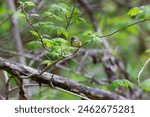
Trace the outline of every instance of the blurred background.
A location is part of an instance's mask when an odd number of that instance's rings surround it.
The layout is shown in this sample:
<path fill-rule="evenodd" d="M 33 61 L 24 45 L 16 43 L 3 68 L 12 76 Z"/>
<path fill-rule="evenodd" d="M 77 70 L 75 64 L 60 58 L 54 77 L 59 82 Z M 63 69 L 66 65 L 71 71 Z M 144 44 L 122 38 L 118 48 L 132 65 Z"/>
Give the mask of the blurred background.
<path fill-rule="evenodd" d="M 48 70 L 48 72 L 54 73 L 58 75 L 63 76 L 69 79 L 91 87 L 98 88 L 112 92 L 113 92 L 131 99 L 150 99 L 149 93 L 141 89 L 137 81 L 137 76 L 144 63 L 145 63 L 150 56 L 150 22 L 146 21 L 125 29 L 113 35 L 103 38 L 106 40 L 106 44 L 94 42 L 90 42 L 79 50 L 74 57 L 71 58 L 62 62 L 58 62 L 54 68 Z M 137 7 L 147 6 L 147 10 L 150 14 L 150 0 L 77 0 L 76 7 L 79 11 L 80 16 L 85 19 L 80 19 L 79 21 L 69 25 L 67 31 L 67 36 L 62 35 L 58 36 L 65 39 L 69 42 L 71 37 L 76 36 L 83 44 L 89 37 L 84 37 L 84 33 L 89 31 L 96 32 L 100 33 L 100 36 L 110 34 L 115 31 L 135 22 L 140 20 L 140 19 L 127 15 L 128 11 L 132 8 Z M 29 31 L 33 31 L 32 27 L 28 24 L 25 17 L 21 12 L 22 12 L 17 1 L 18 0 L 0 0 L 0 57 L 6 58 L 37 69 L 40 69 L 46 66 L 40 63 L 45 57 L 41 57 L 44 50 L 43 49 L 39 49 L 32 51 L 27 47 L 28 43 L 35 40 L 35 36 Z M 35 14 L 29 17 L 33 24 L 43 21 L 49 21 L 53 23 L 58 26 L 65 27 L 68 19 L 64 20 L 57 20 L 53 18 L 42 19 L 44 13 L 50 10 L 52 5 L 62 3 L 68 6 L 72 9 L 74 5 L 75 0 L 66 0 L 68 1 L 60 0 L 30 0 L 37 5 L 34 7 L 26 7 L 25 9 L 27 14 Z M 81 98 L 68 93 L 46 87 L 30 86 L 30 93 L 31 99 L 79 99 Z M 135 88 L 134 89 L 123 87 L 118 87 L 114 89 L 111 87 L 113 80 L 126 79 L 130 81 Z M 38 29 L 41 34 L 45 34 L 45 37 L 52 38 L 57 37 L 56 30 L 49 28 L 44 27 L 38 28 Z M 4 74 L 1 70 L 0 77 L 0 95 L 5 97 L 6 93 L 5 81 L 3 78 Z M 148 64 L 141 75 L 141 82 L 149 79 L 150 73 L 150 67 Z M 16 99 L 16 90 L 11 92 L 10 99 Z M 10 83 L 10 87 L 12 88 L 16 86 L 15 81 L 11 80 Z M 32 81 L 27 81 L 27 83 L 35 83 Z M 64 16 L 58 15 L 61 18 L 65 18 Z M 27 0 L 21 0 L 24 2 Z"/>

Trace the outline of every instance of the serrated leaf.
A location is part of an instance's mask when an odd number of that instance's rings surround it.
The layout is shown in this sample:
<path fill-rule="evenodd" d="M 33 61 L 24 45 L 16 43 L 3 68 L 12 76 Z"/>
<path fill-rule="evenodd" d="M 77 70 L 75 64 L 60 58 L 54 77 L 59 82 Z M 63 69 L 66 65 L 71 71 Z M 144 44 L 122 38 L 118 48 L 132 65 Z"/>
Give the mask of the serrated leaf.
<path fill-rule="evenodd" d="M 39 37 L 38 33 L 35 31 L 30 31 L 32 35 L 35 35 L 33 36 Z"/>
<path fill-rule="evenodd" d="M 62 38 L 55 38 L 53 39 L 52 39 L 54 43 L 56 43 L 60 45 L 61 46 L 63 46 L 67 44 L 69 42 Z"/>
<path fill-rule="evenodd" d="M 127 14 L 128 15 L 132 17 L 132 16 L 136 16 L 136 18 L 141 19 L 150 18 L 150 5 L 146 5 L 148 6 L 136 7 L 131 9 Z"/>
<path fill-rule="evenodd" d="M 122 81 L 124 86 L 127 88 L 132 88 L 133 90 L 134 86 L 129 80 L 123 79 Z"/>
<path fill-rule="evenodd" d="M 71 7 L 66 4 L 62 3 L 58 3 L 58 5 L 64 8 L 69 9 L 71 9 L 69 8 Z"/>
<path fill-rule="evenodd" d="M 80 10 L 76 8 L 75 7 L 73 14 L 74 15 L 79 16 L 80 14 Z"/>
<path fill-rule="evenodd" d="M 50 11 L 56 15 L 59 16 L 66 13 L 67 11 L 67 9 L 59 5 L 55 4 L 53 4 L 52 6 L 51 4 L 51 7 Z"/>
<path fill-rule="evenodd" d="M 131 10 L 128 10 L 130 11 L 126 14 L 132 17 L 133 16 L 137 16 L 140 12 L 140 11 L 138 7 L 134 7 L 136 8 L 132 8 Z"/>
<path fill-rule="evenodd" d="M 25 4 L 30 7 L 34 7 L 35 5 L 35 3 L 30 1 L 26 1 Z"/>
<path fill-rule="evenodd" d="M 117 80 L 116 80 L 112 82 L 110 86 L 111 86 L 111 90 L 112 88 L 113 90 L 117 88 L 118 88 L 123 85 L 122 82 L 123 81 Z"/>
<path fill-rule="evenodd" d="M 43 15 L 44 17 L 55 18 L 55 19 L 60 21 L 64 21 L 63 18 L 60 17 L 55 15 L 55 14 L 49 11 L 45 12 Z"/>
<path fill-rule="evenodd" d="M 66 38 L 67 39 L 69 35 L 68 31 L 64 28 L 60 26 L 56 26 L 52 24 L 46 25 L 48 24 L 42 24 L 38 23 L 37 25 L 36 23 L 36 26 L 40 26 L 41 25 L 40 29 L 41 28 L 42 28 L 47 31 L 48 31 L 50 35 L 55 35 L 56 38 L 56 36 L 59 37 Z"/>
<path fill-rule="evenodd" d="M 87 21 L 83 18 L 79 17 L 75 17 L 74 19 L 73 17 L 74 23 L 74 24 L 78 24 L 85 23 Z"/>
<path fill-rule="evenodd" d="M 65 36 L 67 39 L 69 34 L 63 27 L 58 28 L 60 27 L 57 27 L 56 30 L 57 30 L 57 34 L 58 36 L 61 35 Z"/>
<path fill-rule="evenodd" d="M 131 88 L 132 88 L 133 90 L 134 86 L 129 80 L 124 79 L 122 80 L 116 80 L 112 82 L 110 86 L 111 86 L 111 89 L 115 90 L 114 89 L 122 87 Z"/>
<path fill-rule="evenodd" d="M 100 37 L 99 38 L 99 34 L 91 31 L 88 31 L 83 34 L 84 38 L 86 38 L 86 41 L 84 41 L 88 43 L 92 42 L 96 42 L 101 43 L 102 41 Z"/>
<path fill-rule="evenodd" d="M 61 36 L 62 38 L 62 36 L 66 38 L 68 38 L 69 33 L 68 32 L 67 30 L 60 26 L 50 25 L 46 28 L 49 28 L 51 33 L 56 33 L 58 37 Z"/>
<path fill-rule="evenodd" d="M 43 40 L 44 44 L 48 47 L 50 47 L 54 46 L 54 44 L 53 40 L 51 40 L 44 38 Z"/>
<path fill-rule="evenodd" d="M 86 23 L 86 20 L 84 18 L 80 17 L 79 16 L 78 21 L 81 23 Z"/>
<path fill-rule="evenodd" d="M 61 57 L 58 52 L 53 51 L 48 54 L 48 55 L 51 60 L 56 60 L 60 58 Z"/>
<path fill-rule="evenodd" d="M 149 93 L 150 89 L 150 79 L 148 79 L 144 81 L 140 84 L 140 88 L 144 90 L 144 91 L 148 91 Z"/>
<path fill-rule="evenodd" d="M 67 45 L 68 42 L 62 38 L 54 38 L 50 40 L 45 38 L 43 40 L 44 44 L 48 47 L 52 47 L 59 46 L 60 49 L 60 46 L 64 46 Z"/>
<path fill-rule="evenodd" d="M 42 48 L 42 45 L 40 41 L 32 41 L 27 44 L 27 48 L 31 51 Z"/>

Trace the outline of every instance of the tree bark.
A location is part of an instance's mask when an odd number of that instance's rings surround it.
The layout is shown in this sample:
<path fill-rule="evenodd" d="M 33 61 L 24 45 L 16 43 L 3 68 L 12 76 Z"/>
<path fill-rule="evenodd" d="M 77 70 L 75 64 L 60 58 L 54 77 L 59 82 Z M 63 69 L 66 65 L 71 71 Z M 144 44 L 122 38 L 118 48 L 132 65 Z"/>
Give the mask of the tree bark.
<path fill-rule="evenodd" d="M 39 71 L 33 68 L 23 65 L 7 60 L 0 57 L 0 69 L 4 70 L 8 72 L 13 75 L 17 75 L 19 74 L 21 76 L 27 76 L 33 74 L 32 77 L 28 77 L 32 80 L 42 84 L 46 84 L 50 86 L 51 87 L 57 87 L 67 91 L 70 92 L 83 96 L 90 99 L 104 100 L 109 99 L 113 100 L 114 99 L 126 99 L 123 97 L 109 92 L 104 90 L 98 89 L 93 88 L 86 86 L 83 85 L 70 80 L 67 78 L 61 77 L 63 76 L 56 75 L 49 73 L 46 72 L 41 75 L 38 75 Z"/>

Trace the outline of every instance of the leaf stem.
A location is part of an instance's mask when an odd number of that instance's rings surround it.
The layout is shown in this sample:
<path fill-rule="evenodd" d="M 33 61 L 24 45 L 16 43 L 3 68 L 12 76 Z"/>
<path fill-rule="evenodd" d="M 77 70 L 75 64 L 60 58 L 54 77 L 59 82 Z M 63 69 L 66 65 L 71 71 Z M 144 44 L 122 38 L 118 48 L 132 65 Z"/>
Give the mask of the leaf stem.
<path fill-rule="evenodd" d="M 77 0 L 75 0 L 74 5 L 71 11 L 71 14 L 67 23 L 67 25 L 65 29 L 67 30 L 70 24 L 71 20 L 73 16 L 73 13 L 75 9 L 77 2 Z"/>

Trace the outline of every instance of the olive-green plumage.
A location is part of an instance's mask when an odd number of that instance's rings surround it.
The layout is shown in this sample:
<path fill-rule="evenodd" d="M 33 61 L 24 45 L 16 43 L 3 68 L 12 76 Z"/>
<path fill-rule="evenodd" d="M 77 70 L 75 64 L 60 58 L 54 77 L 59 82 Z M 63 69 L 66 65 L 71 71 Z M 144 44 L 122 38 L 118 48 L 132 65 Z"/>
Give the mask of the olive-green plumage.
<path fill-rule="evenodd" d="M 71 39 L 71 43 L 70 41 L 72 47 L 80 48 L 82 44 L 76 37 L 72 37 Z"/>

